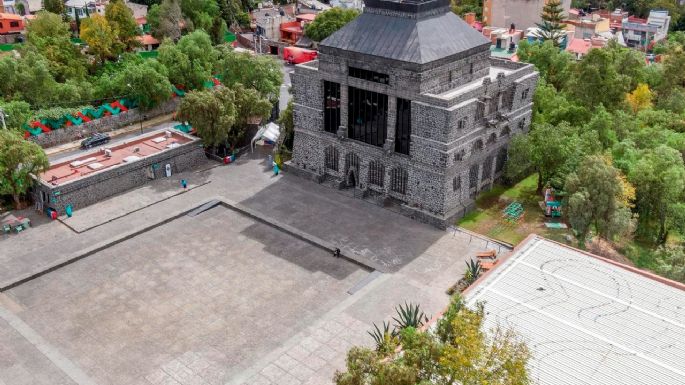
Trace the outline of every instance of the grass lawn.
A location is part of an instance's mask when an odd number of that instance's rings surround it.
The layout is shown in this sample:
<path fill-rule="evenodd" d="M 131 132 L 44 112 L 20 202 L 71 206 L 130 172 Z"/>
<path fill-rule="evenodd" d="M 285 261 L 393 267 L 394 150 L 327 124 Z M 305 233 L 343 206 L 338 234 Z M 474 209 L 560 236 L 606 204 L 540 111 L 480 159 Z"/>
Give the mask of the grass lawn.
<path fill-rule="evenodd" d="M 476 200 L 476 209 L 459 221 L 458 225 L 468 230 L 485 235 L 489 237 L 515 245 L 521 241 L 531 233 L 535 233 L 560 242 L 569 243 L 564 235 L 571 234 L 569 229 L 549 229 L 544 226 L 544 222 L 558 221 L 558 219 L 546 218 L 538 203 L 544 198 L 536 193 L 537 181 L 537 175 L 532 175 L 513 186 L 507 186 L 497 185 L 490 190 L 479 195 Z M 514 224 L 509 223 L 503 219 L 502 212 L 506 206 L 515 201 L 521 203 L 524 209 L 524 214 L 518 223 Z"/>

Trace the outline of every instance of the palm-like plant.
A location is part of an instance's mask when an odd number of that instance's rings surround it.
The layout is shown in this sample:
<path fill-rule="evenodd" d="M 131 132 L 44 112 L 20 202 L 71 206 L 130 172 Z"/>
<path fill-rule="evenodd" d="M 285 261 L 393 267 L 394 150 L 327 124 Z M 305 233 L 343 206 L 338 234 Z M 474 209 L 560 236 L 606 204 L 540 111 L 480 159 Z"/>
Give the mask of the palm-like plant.
<path fill-rule="evenodd" d="M 466 262 L 467 269 L 464 275 L 464 280 L 469 284 L 473 283 L 479 278 L 482 273 L 482 267 L 479 260 L 470 259 L 472 260 Z"/>
<path fill-rule="evenodd" d="M 383 329 L 381 330 L 376 323 L 373 324 L 374 328 L 373 330 L 367 332 L 374 340 L 376 344 L 376 349 L 379 353 L 386 354 L 390 353 L 394 350 L 397 345 L 397 330 L 393 327 L 391 331 L 391 325 L 387 322 L 384 321 L 382 325 L 383 325 Z"/>
<path fill-rule="evenodd" d="M 420 306 L 417 304 L 408 303 L 404 302 L 406 303 L 395 308 L 398 317 L 393 317 L 393 319 L 396 323 L 396 325 L 400 330 L 404 329 L 408 327 L 419 328 L 424 325 L 428 321 L 428 317 L 420 310 Z"/>

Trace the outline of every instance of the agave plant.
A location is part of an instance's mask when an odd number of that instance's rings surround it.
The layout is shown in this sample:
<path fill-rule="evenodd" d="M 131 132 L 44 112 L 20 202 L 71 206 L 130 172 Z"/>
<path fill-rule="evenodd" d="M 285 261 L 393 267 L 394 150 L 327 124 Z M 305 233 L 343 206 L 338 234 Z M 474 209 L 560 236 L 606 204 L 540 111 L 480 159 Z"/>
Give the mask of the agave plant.
<path fill-rule="evenodd" d="M 396 323 L 397 328 L 401 330 L 408 327 L 419 328 L 424 325 L 428 321 L 428 317 L 420 310 L 420 306 L 417 304 L 408 303 L 404 302 L 406 303 L 395 308 L 398 317 L 393 317 L 393 319 Z"/>
<path fill-rule="evenodd" d="M 470 284 L 474 282 L 479 278 L 482 273 L 482 269 L 480 261 L 472 259 L 466 262 L 467 269 L 464 274 L 464 278 L 467 283 Z"/>
<path fill-rule="evenodd" d="M 374 340 L 376 344 L 376 350 L 380 353 L 386 354 L 392 352 L 397 345 L 397 332 L 395 328 L 391 329 L 391 325 L 387 322 L 384 321 L 382 331 L 377 324 L 373 323 L 374 329 L 367 332 Z"/>

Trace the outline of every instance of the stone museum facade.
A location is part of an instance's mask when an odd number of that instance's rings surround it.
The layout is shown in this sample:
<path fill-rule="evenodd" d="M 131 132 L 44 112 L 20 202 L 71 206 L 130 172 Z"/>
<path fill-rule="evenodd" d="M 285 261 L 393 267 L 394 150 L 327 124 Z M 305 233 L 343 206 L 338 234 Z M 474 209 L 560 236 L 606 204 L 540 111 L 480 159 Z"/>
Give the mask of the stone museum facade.
<path fill-rule="evenodd" d="M 528 130 L 532 109 L 532 98 L 538 77 L 532 65 L 492 59 L 490 55 L 490 41 L 449 11 L 449 0 L 418 0 L 410 1 L 366 0 L 363 14 L 320 43 L 318 60 L 297 66 L 292 76 L 295 130 L 293 158 L 287 166 L 289 170 L 320 182 L 332 183 L 341 188 L 356 189 L 357 195 L 391 204 L 396 202 L 406 215 L 442 227 L 448 226 L 473 208 L 477 193 L 490 188 L 503 171 L 507 146 L 512 136 Z"/>

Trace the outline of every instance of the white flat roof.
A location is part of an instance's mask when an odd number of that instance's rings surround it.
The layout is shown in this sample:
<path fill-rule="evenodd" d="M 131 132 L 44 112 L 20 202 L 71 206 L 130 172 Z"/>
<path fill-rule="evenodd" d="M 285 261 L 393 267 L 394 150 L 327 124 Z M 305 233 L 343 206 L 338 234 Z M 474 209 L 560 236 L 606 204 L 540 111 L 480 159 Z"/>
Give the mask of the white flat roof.
<path fill-rule="evenodd" d="M 488 76 L 492 82 L 496 82 L 498 73 L 504 73 L 505 76 L 507 76 L 515 71 L 511 69 L 493 66 L 490 66 L 488 75 L 483 76 L 478 78 L 472 81 L 456 87 L 456 88 L 449 90 L 439 94 L 434 94 L 430 93 L 426 95 L 446 99 L 450 99 L 456 96 L 478 88 L 483 85 L 483 80 Z"/>
<path fill-rule="evenodd" d="M 608 385 L 638 384 L 685 385 L 685 291 L 682 285 L 659 282 L 654 278 L 534 235 L 518 247 L 509 258 L 478 282 L 464 296 L 471 306 L 477 301 L 485 301 L 487 329 L 497 325 L 514 328 L 525 339 L 533 355 L 530 364 L 531 379 L 537 384 L 552 385 L 571 384 L 576 385 L 585 384 Z"/>

